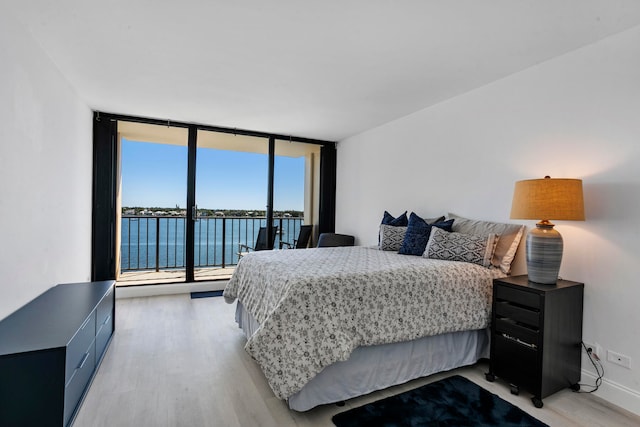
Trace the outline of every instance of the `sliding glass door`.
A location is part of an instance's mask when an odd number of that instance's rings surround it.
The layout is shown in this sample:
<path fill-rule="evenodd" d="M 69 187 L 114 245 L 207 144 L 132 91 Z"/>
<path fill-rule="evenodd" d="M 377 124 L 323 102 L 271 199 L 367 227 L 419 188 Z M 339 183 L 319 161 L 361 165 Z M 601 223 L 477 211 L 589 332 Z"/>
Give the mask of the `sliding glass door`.
<path fill-rule="evenodd" d="M 200 130 L 197 134 L 195 198 L 196 202 L 194 229 L 194 280 L 205 280 L 228 277 L 239 260 L 239 254 L 255 247 L 260 227 L 266 227 L 269 160 L 268 154 L 269 140 L 264 138 Z"/>
<path fill-rule="evenodd" d="M 183 128 L 124 122 L 119 123 L 120 142 L 120 187 L 119 231 L 118 276 L 119 285 L 131 285 L 183 281 L 186 277 L 185 237 L 186 229 L 186 211 L 185 184 L 187 180 L 187 161 L 188 157 L 187 130 Z"/>
<path fill-rule="evenodd" d="M 312 247 L 317 237 L 319 194 L 320 145 L 293 142 L 286 140 L 275 140 L 273 200 L 275 224 L 280 231 L 279 235 L 283 244 L 278 247 L 283 248 L 292 248 L 299 236 L 301 225 L 312 225 L 313 229 L 311 238 L 308 245 Z"/>

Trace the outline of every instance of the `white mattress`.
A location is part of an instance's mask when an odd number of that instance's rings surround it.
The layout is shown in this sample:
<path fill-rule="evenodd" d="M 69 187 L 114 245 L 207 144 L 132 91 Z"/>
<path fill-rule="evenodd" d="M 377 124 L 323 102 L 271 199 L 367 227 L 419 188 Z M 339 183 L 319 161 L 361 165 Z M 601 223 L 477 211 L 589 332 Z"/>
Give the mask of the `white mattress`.
<path fill-rule="evenodd" d="M 353 351 L 348 360 L 335 363 L 325 368 L 298 392 L 288 398 L 289 408 L 299 411 L 305 411 L 322 404 L 338 402 L 436 373 L 472 364 L 489 355 L 489 329 L 478 330 L 449 333 L 399 343 L 360 347 Z M 236 321 L 248 338 L 256 331 L 259 325 L 248 311 L 244 310 L 241 303 L 237 302 Z"/>

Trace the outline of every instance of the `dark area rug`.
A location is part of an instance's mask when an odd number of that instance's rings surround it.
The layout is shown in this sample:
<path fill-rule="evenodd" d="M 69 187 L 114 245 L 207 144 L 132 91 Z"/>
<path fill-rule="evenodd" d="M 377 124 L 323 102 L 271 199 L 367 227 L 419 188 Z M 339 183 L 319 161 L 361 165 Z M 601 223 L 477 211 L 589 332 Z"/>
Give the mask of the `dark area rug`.
<path fill-rule="evenodd" d="M 463 377 L 453 376 L 436 382 L 335 415 L 332 420 L 337 427 L 374 426 L 475 426 L 521 426 L 550 427 L 525 412 Z"/>
<path fill-rule="evenodd" d="M 217 297 L 222 296 L 223 292 L 222 290 L 217 290 L 215 291 L 207 291 L 195 292 L 191 292 L 191 299 L 200 298 Z"/>

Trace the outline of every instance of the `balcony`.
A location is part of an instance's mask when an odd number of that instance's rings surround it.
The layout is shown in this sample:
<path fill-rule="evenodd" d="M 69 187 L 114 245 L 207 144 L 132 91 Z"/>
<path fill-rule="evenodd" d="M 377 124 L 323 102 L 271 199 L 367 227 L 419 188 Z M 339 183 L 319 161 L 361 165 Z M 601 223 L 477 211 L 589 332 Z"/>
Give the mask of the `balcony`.
<path fill-rule="evenodd" d="M 121 222 L 118 286 L 184 281 L 186 264 L 185 244 L 185 230 L 186 218 L 182 216 L 158 216 L 122 215 Z M 195 252 L 194 271 L 196 280 L 229 279 L 238 261 L 238 250 L 240 243 L 251 246 L 255 244 L 259 228 L 266 225 L 266 217 L 219 217 L 198 217 L 195 226 Z M 274 248 L 280 248 L 280 241 L 291 242 L 298 236 L 304 218 L 286 217 L 274 218 L 273 225 L 278 227 Z"/>

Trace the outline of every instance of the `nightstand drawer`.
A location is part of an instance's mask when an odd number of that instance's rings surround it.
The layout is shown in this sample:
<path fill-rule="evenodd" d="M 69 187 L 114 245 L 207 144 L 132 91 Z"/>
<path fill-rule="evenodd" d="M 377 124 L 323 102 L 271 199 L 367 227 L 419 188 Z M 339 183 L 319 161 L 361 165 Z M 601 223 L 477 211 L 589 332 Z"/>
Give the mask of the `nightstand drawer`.
<path fill-rule="evenodd" d="M 497 316 L 509 318 L 515 321 L 538 328 L 540 324 L 539 320 L 540 312 L 536 310 L 529 309 L 524 307 L 515 305 L 507 301 L 496 301 L 495 307 Z"/>
<path fill-rule="evenodd" d="M 539 345 L 539 329 L 533 329 L 517 323 L 509 319 L 504 318 L 495 320 L 495 326 L 497 334 L 504 333 L 516 339 L 523 341 L 523 342 L 537 346 Z"/>
<path fill-rule="evenodd" d="M 491 361 L 495 374 L 506 379 L 510 382 L 527 389 L 535 390 L 538 379 L 537 373 L 539 369 L 539 352 L 522 344 L 496 334 L 494 338 L 495 351 L 492 357 Z"/>
<path fill-rule="evenodd" d="M 505 286 L 496 286 L 496 297 L 498 300 L 502 300 L 522 305 L 523 306 L 531 308 L 539 309 L 541 304 L 539 295 L 535 293 L 515 289 Z"/>

